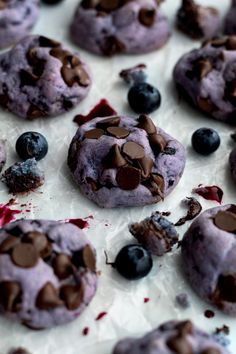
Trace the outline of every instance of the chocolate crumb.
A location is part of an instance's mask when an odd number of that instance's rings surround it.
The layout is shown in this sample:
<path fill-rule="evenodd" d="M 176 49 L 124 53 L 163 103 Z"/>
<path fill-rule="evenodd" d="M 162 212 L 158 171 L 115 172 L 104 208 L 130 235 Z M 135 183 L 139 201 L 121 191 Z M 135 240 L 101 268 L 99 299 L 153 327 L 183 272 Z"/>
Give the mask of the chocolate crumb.
<path fill-rule="evenodd" d="M 182 203 L 188 207 L 188 210 L 186 215 L 178 220 L 175 224 L 175 226 L 181 226 L 181 225 L 185 224 L 186 221 L 192 220 L 197 216 L 199 215 L 202 209 L 202 207 L 201 205 L 195 198 L 191 197 L 183 200 Z"/>

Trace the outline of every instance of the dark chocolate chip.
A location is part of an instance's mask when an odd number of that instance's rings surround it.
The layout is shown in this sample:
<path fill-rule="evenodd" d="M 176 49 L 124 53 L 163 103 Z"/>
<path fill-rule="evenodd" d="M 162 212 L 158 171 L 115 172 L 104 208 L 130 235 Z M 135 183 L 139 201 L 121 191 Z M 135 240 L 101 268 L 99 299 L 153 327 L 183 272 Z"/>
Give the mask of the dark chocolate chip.
<path fill-rule="evenodd" d="M 61 74 L 63 79 L 68 86 L 71 87 L 76 83 L 77 83 L 81 86 L 85 86 L 83 87 L 89 86 L 90 82 L 89 76 L 88 75 L 81 65 L 77 65 L 77 66 L 70 68 L 72 67 L 63 66 L 61 70 Z"/>
<path fill-rule="evenodd" d="M 226 49 L 229 50 L 236 50 L 236 36 L 229 36 L 226 43 Z"/>
<path fill-rule="evenodd" d="M 116 180 L 119 187 L 123 190 L 132 190 L 136 189 L 139 185 L 141 181 L 141 172 L 140 170 L 130 166 L 126 166 L 119 168 L 119 169 L 116 176 Z"/>
<path fill-rule="evenodd" d="M 104 131 L 101 129 L 96 128 L 85 132 L 84 137 L 84 138 L 91 139 L 99 139 L 103 134 L 104 136 Z"/>
<path fill-rule="evenodd" d="M 75 310 L 79 307 L 83 300 L 84 291 L 83 288 L 82 284 L 78 285 L 65 285 L 61 287 L 60 292 L 60 297 L 63 299 L 68 310 Z"/>
<path fill-rule="evenodd" d="M 88 177 L 87 176 L 86 181 L 90 186 L 92 190 L 93 192 L 94 190 L 94 192 L 98 190 L 98 185 L 96 181 L 90 177 Z"/>
<path fill-rule="evenodd" d="M 236 274 L 231 274 L 227 275 L 220 275 L 218 281 L 217 287 L 215 293 L 215 297 L 217 301 L 217 303 L 223 301 L 234 303 L 236 303 Z"/>
<path fill-rule="evenodd" d="M 211 63 L 208 59 L 199 59 L 194 65 L 194 72 L 195 72 L 198 79 L 201 80 L 206 76 L 212 71 L 213 67 Z"/>
<path fill-rule="evenodd" d="M 139 22 L 143 25 L 147 27 L 152 27 L 155 22 L 156 13 L 155 9 L 149 9 L 144 8 L 140 9 L 138 17 L 139 18 Z"/>
<path fill-rule="evenodd" d="M 217 350 L 219 349 L 213 348 L 208 348 L 204 350 L 199 354 L 221 354 L 221 351 Z"/>
<path fill-rule="evenodd" d="M 115 54 L 124 52 L 126 48 L 124 44 L 117 38 L 114 36 L 110 36 L 106 38 L 102 47 L 102 52 L 103 50 L 104 55 L 111 56 Z"/>
<path fill-rule="evenodd" d="M 19 74 L 20 78 L 20 82 L 21 87 L 26 86 L 35 86 L 36 84 L 39 79 L 39 77 L 23 69 L 21 69 Z"/>
<path fill-rule="evenodd" d="M 156 155 L 164 151 L 164 150 L 166 146 L 166 142 L 162 135 L 158 134 L 152 134 L 150 135 L 149 136 L 149 142 L 155 154 Z"/>
<path fill-rule="evenodd" d="M 36 303 L 36 307 L 41 310 L 45 310 L 52 309 L 56 308 L 60 306 L 63 306 L 63 303 L 58 296 L 57 291 L 54 287 L 52 283 L 48 282 L 44 285 L 44 286 L 39 292 L 37 296 Z"/>
<path fill-rule="evenodd" d="M 35 105 L 34 104 L 30 104 L 29 108 L 27 112 L 27 118 L 29 119 L 33 119 L 46 116 L 46 112 L 45 112 L 40 109 Z"/>
<path fill-rule="evenodd" d="M 42 258 L 46 258 L 50 255 L 52 251 L 52 247 L 51 244 L 47 238 L 48 237 L 44 234 L 36 231 L 32 231 L 24 235 L 22 239 L 22 242 L 27 243 L 31 243 L 35 248 Z"/>
<path fill-rule="evenodd" d="M 123 166 L 127 164 L 127 162 L 121 154 L 120 149 L 120 147 L 116 144 L 114 144 L 110 149 L 110 150 L 107 156 L 105 157 L 104 162 L 105 166 L 109 168 L 118 168 Z"/>
<path fill-rule="evenodd" d="M 49 53 L 52 56 L 56 58 L 61 61 L 63 65 L 66 65 L 71 62 L 73 55 L 72 53 L 59 47 L 60 48 L 52 48 Z M 78 61 L 77 66 L 80 62 L 80 61 L 77 57 Z"/>
<path fill-rule="evenodd" d="M 54 40 L 43 36 L 40 36 L 39 39 L 39 46 L 42 47 L 52 47 L 50 48 L 59 47 L 61 45 L 60 42 Z"/>
<path fill-rule="evenodd" d="M 148 135 L 149 134 L 155 134 L 156 132 L 156 127 L 151 119 L 147 115 L 143 114 L 139 116 L 138 123 L 137 127 L 146 131 Z"/>
<path fill-rule="evenodd" d="M 217 227 L 222 230 L 233 233 L 234 232 L 236 232 L 236 214 L 233 213 L 229 211 L 219 211 L 214 218 L 214 222 Z"/>
<path fill-rule="evenodd" d="M 105 11 L 112 11 L 118 8 L 119 6 L 120 0 L 101 0 L 99 5 L 99 9 L 100 8 Z"/>
<path fill-rule="evenodd" d="M 210 101 L 211 100 L 206 98 L 200 97 L 197 98 L 197 103 L 200 109 L 207 112 L 207 113 L 211 113 L 215 111 L 217 109 L 215 105 Z"/>
<path fill-rule="evenodd" d="M 132 160 L 138 159 L 142 159 L 145 155 L 145 152 L 143 146 L 132 141 L 129 141 L 125 143 L 122 148 L 123 153 L 127 156 Z"/>
<path fill-rule="evenodd" d="M 154 163 L 152 159 L 146 156 L 142 157 L 144 158 L 138 159 L 137 160 L 137 167 L 141 169 L 141 173 L 143 178 L 148 178 L 152 170 Z"/>
<path fill-rule="evenodd" d="M 84 266 L 86 267 L 93 272 L 97 271 L 96 270 L 96 258 L 94 254 L 94 253 L 89 245 L 87 245 L 83 248 L 82 253 L 82 258 Z"/>
<path fill-rule="evenodd" d="M 30 268 L 34 267 L 37 263 L 39 259 L 39 255 L 35 247 L 31 244 L 23 243 L 18 243 L 14 248 L 11 255 L 11 258 L 14 264 L 22 268 Z"/>
<path fill-rule="evenodd" d="M 8 95 L 6 94 L 1 94 L 0 97 L 0 104 L 3 108 L 7 108 L 8 103 L 10 100 Z"/>
<path fill-rule="evenodd" d="M 13 236 L 9 236 L 1 243 L 0 248 L 0 253 L 7 253 L 13 249 L 19 242 L 20 244 L 20 238 L 18 237 Z"/>
<path fill-rule="evenodd" d="M 57 254 L 53 260 L 52 265 L 55 273 L 58 277 L 60 279 L 65 279 L 71 275 L 73 271 L 73 266 L 71 262 L 71 260 L 69 256 L 65 254 Z"/>
<path fill-rule="evenodd" d="M 107 133 L 112 136 L 118 139 L 123 139 L 127 137 L 130 133 L 127 129 L 120 127 L 108 127 L 107 129 Z"/>
<path fill-rule="evenodd" d="M 17 312 L 19 309 L 19 304 L 21 300 L 21 289 L 20 285 L 16 282 L 8 281 L 4 281 L 0 283 L 0 302 L 6 312 Z"/>
<path fill-rule="evenodd" d="M 100 121 L 96 123 L 96 127 L 99 128 L 104 129 L 104 130 L 108 128 L 109 127 L 115 127 L 119 126 L 120 122 L 120 117 L 116 116 L 118 117 L 107 118 Z"/>

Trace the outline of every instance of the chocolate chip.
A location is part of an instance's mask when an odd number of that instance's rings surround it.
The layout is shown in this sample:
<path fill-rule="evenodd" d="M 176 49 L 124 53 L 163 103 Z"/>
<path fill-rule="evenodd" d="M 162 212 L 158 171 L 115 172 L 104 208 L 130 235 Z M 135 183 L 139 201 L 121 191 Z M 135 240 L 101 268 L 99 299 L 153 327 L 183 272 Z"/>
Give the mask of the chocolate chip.
<path fill-rule="evenodd" d="M 193 332 L 193 325 L 191 321 L 187 320 L 188 321 L 183 321 L 179 323 L 176 325 L 176 329 L 178 329 L 179 333 L 179 335 L 183 336 L 188 334 L 192 334 Z"/>
<path fill-rule="evenodd" d="M 44 285 L 44 286 L 39 292 L 36 299 L 36 307 L 41 310 L 45 310 L 52 309 L 62 306 L 63 306 L 63 303 L 58 296 L 57 291 L 54 287 L 52 283 L 48 282 Z"/>
<path fill-rule="evenodd" d="M 40 109 L 35 105 L 34 104 L 30 104 L 29 108 L 27 112 L 27 118 L 29 119 L 33 119 L 46 116 L 46 113 Z"/>
<path fill-rule="evenodd" d="M 39 46 L 42 47 L 52 47 L 50 48 L 58 47 L 60 46 L 60 42 L 54 40 L 43 36 L 40 36 L 39 39 Z"/>
<path fill-rule="evenodd" d="M 0 248 L 0 253 L 7 253 L 13 249 L 19 242 L 20 244 L 20 239 L 19 237 L 9 236 L 1 243 Z"/>
<path fill-rule="evenodd" d="M 172 351 L 177 354 L 194 354 L 193 349 L 191 345 L 187 340 L 185 337 L 179 336 L 173 336 L 175 337 L 171 337 L 167 342 L 167 345 L 171 350 Z"/>
<path fill-rule="evenodd" d="M 37 263 L 39 258 L 39 255 L 36 249 L 33 245 L 24 243 L 18 243 L 14 248 L 11 255 L 11 258 L 14 264 L 22 268 L 30 268 L 34 267 Z"/>
<path fill-rule="evenodd" d="M 148 188 L 153 196 L 160 196 L 160 199 L 163 198 L 164 182 L 164 180 L 162 176 L 157 174 L 151 174 L 149 179 L 143 182 L 142 184 L 147 188 Z"/>
<path fill-rule="evenodd" d="M 3 108 L 7 108 L 8 103 L 10 100 L 8 95 L 6 94 L 1 94 L 0 97 L 0 104 Z"/>
<path fill-rule="evenodd" d="M 141 169 L 141 173 L 143 178 L 147 178 L 150 174 L 152 170 L 154 163 L 152 159 L 146 156 L 142 157 L 144 158 L 138 159 L 137 160 L 137 167 Z"/>
<path fill-rule="evenodd" d="M 21 300 L 21 289 L 20 285 L 16 282 L 8 281 L 4 281 L 0 283 L 0 302 L 6 312 L 17 312 L 19 309 L 19 304 Z"/>
<path fill-rule="evenodd" d="M 72 53 L 59 47 L 60 48 L 52 48 L 49 53 L 52 56 L 56 58 L 61 61 L 63 65 L 66 65 L 71 62 L 73 55 Z M 80 61 L 76 56 L 77 60 L 77 65 L 80 64 Z"/>
<path fill-rule="evenodd" d="M 211 63 L 208 59 L 201 59 L 196 62 L 195 61 L 194 67 L 194 71 L 198 79 L 201 80 L 206 76 L 212 71 L 213 67 Z"/>
<path fill-rule="evenodd" d="M 20 78 L 20 82 L 21 87 L 26 86 L 35 86 L 36 84 L 39 79 L 39 77 L 23 69 L 21 69 L 19 74 Z"/>
<path fill-rule="evenodd" d="M 150 135 L 149 136 L 149 142 L 155 154 L 156 155 L 164 151 L 164 150 L 166 146 L 166 142 L 162 135 L 158 134 L 152 134 Z"/>
<path fill-rule="evenodd" d="M 98 5 L 100 0 L 84 0 L 81 2 L 81 6 L 86 9 L 94 8 Z"/>
<path fill-rule="evenodd" d="M 140 9 L 138 17 L 140 23 L 147 27 L 151 27 L 155 22 L 156 13 L 155 9 L 149 9 L 144 8 Z"/>
<path fill-rule="evenodd" d="M 218 303 L 218 299 L 221 303 L 221 301 L 231 302 L 232 303 L 236 303 L 236 274 L 231 274 L 227 275 L 220 275 L 218 281 L 217 287 L 215 292 L 215 296 Z"/>
<path fill-rule="evenodd" d="M 226 49 L 229 50 L 236 50 L 236 36 L 229 36 L 226 43 Z"/>
<path fill-rule="evenodd" d="M 27 53 L 26 56 L 27 59 L 29 64 L 32 66 L 32 71 L 35 76 L 39 78 L 43 73 L 45 68 L 46 60 L 38 58 L 37 56 L 37 52 L 35 48 L 30 48 Z"/>
<path fill-rule="evenodd" d="M 125 143 L 122 148 L 123 153 L 127 156 L 132 160 L 138 159 L 142 159 L 145 155 L 144 147 L 132 141 L 129 141 Z"/>
<path fill-rule="evenodd" d="M 133 167 L 130 166 L 120 167 L 119 169 L 116 176 L 116 180 L 119 187 L 123 190 L 132 190 L 136 189 L 139 185 L 141 181 L 141 171 Z"/>
<path fill-rule="evenodd" d="M 124 52 L 126 48 L 124 44 L 117 38 L 114 36 L 110 36 L 106 38 L 103 44 L 101 49 L 102 49 L 104 55 L 111 56 L 115 54 Z"/>
<path fill-rule="evenodd" d="M 208 348 L 204 350 L 199 354 L 221 354 L 221 351 L 217 350 L 219 349 L 213 348 Z"/>
<path fill-rule="evenodd" d="M 149 134 L 155 134 L 156 132 L 156 127 L 151 119 L 147 115 L 143 114 L 139 116 L 138 123 L 137 127 L 146 131 L 148 135 Z"/>
<path fill-rule="evenodd" d="M 65 279 L 71 275 L 73 271 L 73 266 L 71 262 L 71 260 L 69 256 L 65 254 L 58 254 L 53 260 L 52 265 L 55 273 L 58 277 L 60 279 Z"/>
<path fill-rule="evenodd" d="M 84 267 L 86 267 L 93 272 L 97 271 L 96 270 L 96 258 L 94 254 L 94 253 L 89 245 L 87 245 L 83 248 L 82 253 L 83 264 L 86 266 Z"/>
<path fill-rule="evenodd" d="M 90 177 L 88 177 L 87 176 L 86 181 L 90 186 L 93 192 L 94 192 L 98 190 L 98 185 L 95 180 Z"/>
<path fill-rule="evenodd" d="M 85 86 L 83 87 L 89 86 L 90 82 L 89 76 L 88 75 L 81 65 L 78 65 L 73 68 L 65 66 L 62 67 L 61 72 L 62 77 L 66 84 L 70 87 L 71 87 L 76 83 L 77 83 L 81 86 Z"/>
<path fill-rule="evenodd" d="M 24 235 L 22 239 L 22 242 L 27 243 L 31 243 L 35 248 L 42 258 L 46 258 L 50 255 L 52 251 L 52 247 L 51 244 L 47 238 L 48 237 L 44 234 L 36 231 L 32 231 Z"/>
<path fill-rule="evenodd" d="M 75 310 L 79 307 L 83 300 L 84 291 L 83 288 L 82 284 L 78 285 L 66 285 L 62 286 L 60 292 L 60 296 L 65 302 L 65 304 L 68 310 Z"/>
<path fill-rule="evenodd" d="M 101 0 L 99 5 L 99 9 L 100 8 L 105 11 L 112 11 L 118 8 L 119 6 L 120 0 Z"/>
<path fill-rule="evenodd" d="M 236 232 L 236 214 L 233 213 L 229 211 L 219 211 L 214 218 L 214 222 L 217 227 L 222 230 L 233 233 L 234 232 Z"/>
<path fill-rule="evenodd" d="M 216 48 L 220 47 L 225 46 L 227 41 L 227 38 L 218 38 L 214 39 L 209 41 L 209 43 L 214 47 L 218 47 Z"/>
<path fill-rule="evenodd" d="M 19 226 L 15 226 L 13 227 L 7 231 L 8 233 L 14 236 L 20 236 L 22 235 L 22 231 L 20 227 Z"/>
<path fill-rule="evenodd" d="M 102 129 L 98 129 L 96 128 L 85 132 L 84 137 L 84 138 L 91 139 L 99 139 L 103 134 L 104 136 L 104 131 Z"/>
<path fill-rule="evenodd" d="M 114 127 L 119 126 L 120 122 L 120 117 L 114 117 L 110 118 L 104 119 L 96 123 L 96 127 L 99 128 L 104 129 L 104 130 L 108 128 L 109 127 Z"/>
<path fill-rule="evenodd" d="M 236 205 L 232 204 L 231 205 L 227 210 L 228 211 L 234 214 L 236 214 Z"/>
<path fill-rule="evenodd" d="M 127 137 L 130 133 L 127 129 L 120 127 L 108 127 L 107 129 L 107 133 L 112 136 L 113 136 L 118 139 L 123 139 Z"/>
<path fill-rule="evenodd" d="M 217 109 L 215 105 L 210 101 L 211 100 L 206 98 L 200 97 L 197 98 L 197 103 L 200 109 L 203 109 L 201 110 L 208 112 L 206 113 L 211 113 L 215 111 Z"/>
<path fill-rule="evenodd" d="M 125 160 L 121 154 L 120 149 L 120 147 L 116 144 L 114 144 L 110 149 L 109 153 L 108 154 L 105 158 L 104 160 L 104 164 L 109 168 L 118 168 L 123 166 L 127 164 L 126 160 Z"/>

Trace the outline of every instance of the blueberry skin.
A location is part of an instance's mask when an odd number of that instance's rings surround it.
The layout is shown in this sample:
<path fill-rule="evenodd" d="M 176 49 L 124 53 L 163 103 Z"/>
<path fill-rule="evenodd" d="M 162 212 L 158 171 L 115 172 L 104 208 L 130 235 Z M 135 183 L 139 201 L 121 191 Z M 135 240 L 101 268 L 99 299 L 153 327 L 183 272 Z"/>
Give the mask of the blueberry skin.
<path fill-rule="evenodd" d="M 121 249 L 116 257 L 115 261 L 114 266 L 119 273 L 125 278 L 129 280 L 137 280 L 142 278 L 146 276 L 150 271 L 152 269 L 153 263 L 151 255 L 147 250 L 140 246 L 136 244 L 132 244 L 126 246 Z"/>
<path fill-rule="evenodd" d="M 195 151 L 200 154 L 205 155 L 209 155 L 214 152 L 219 148 L 220 144 L 220 137 L 218 133 L 214 130 L 209 128 L 200 128 L 193 133 L 192 138 L 192 146 Z"/>
<path fill-rule="evenodd" d="M 135 112 L 139 114 L 149 114 L 151 113 L 160 107 L 161 101 L 161 97 L 160 93 L 156 88 L 149 84 L 145 82 L 140 82 L 142 83 L 137 83 L 133 85 L 130 89 L 128 93 L 128 101 L 130 106 L 133 110 Z"/>
<path fill-rule="evenodd" d="M 48 144 L 46 138 L 41 134 L 37 132 L 25 132 L 17 139 L 16 144 L 16 152 L 18 153 L 19 157 L 25 160 L 32 158 L 34 158 L 38 161 L 44 158 L 48 151 Z"/>

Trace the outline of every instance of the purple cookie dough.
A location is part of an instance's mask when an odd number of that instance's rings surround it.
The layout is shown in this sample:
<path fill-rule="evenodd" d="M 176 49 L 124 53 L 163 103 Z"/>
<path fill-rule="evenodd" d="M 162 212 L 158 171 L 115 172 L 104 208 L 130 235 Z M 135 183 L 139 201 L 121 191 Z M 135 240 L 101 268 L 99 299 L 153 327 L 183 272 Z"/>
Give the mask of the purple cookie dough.
<path fill-rule="evenodd" d="M 227 314 L 236 315 L 236 223 L 236 205 L 226 205 L 207 210 L 200 215 L 192 224 L 184 236 L 182 243 L 182 257 L 184 270 L 191 285 L 201 298 L 211 303 Z"/>
<path fill-rule="evenodd" d="M 57 221 L 37 220 L 20 220 L 9 224 L 0 230 L 0 312 L 10 319 L 21 323 L 33 329 L 39 329 L 46 328 L 67 323 L 79 316 L 89 303 L 95 294 L 97 281 L 96 270 L 96 262 L 94 250 L 82 231 L 74 225 Z"/>
<path fill-rule="evenodd" d="M 225 19 L 224 29 L 224 33 L 228 35 L 236 35 L 236 0 L 232 0 L 232 4 L 230 9 Z"/>
<path fill-rule="evenodd" d="M 39 13 L 39 0 L 0 0 L 0 48 L 6 47 L 15 43 L 26 35 L 31 29 L 34 25 L 38 17 Z"/>
<path fill-rule="evenodd" d="M 1 172 L 5 164 L 6 160 L 6 154 L 5 141 L 1 139 L 0 140 L 0 172 Z"/>
<path fill-rule="evenodd" d="M 236 124 L 236 36 L 230 36 L 217 39 L 210 40 L 204 43 L 202 47 L 185 54 L 178 62 L 175 66 L 173 76 L 178 89 L 190 102 L 209 115 L 219 120 L 231 123 Z"/>
<path fill-rule="evenodd" d="M 121 0 L 123 1 L 111 0 L 107 1 L 101 0 L 89 1 L 91 0 L 83 0 L 77 7 L 71 27 L 71 36 L 75 43 L 81 47 L 89 51 L 97 54 L 110 56 L 119 53 L 128 53 L 137 54 L 149 52 L 157 49 L 163 46 L 169 38 L 170 34 L 169 26 L 166 18 L 161 12 L 157 1 L 153 0 Z"/>
<path fill-rule="evenodd" d="M 0 55 L 0 105 L 23 118 L 32 119 L 40 117 L 55 116 L 63 113 L 80 103 L 81 100 L 84 99 L 88 92 L 91 84 L 91 80 L 89 70 L 87 66 L 76 53 L 74 53 L 63 47 L 60 43 L 42 36 L 28 36 L 22 40 L 13 48 L 9 51 Z"/>
<path fill-rule="evenodd" d="M 211 38 L 220 30 L 221 21 L 218 10 L 215 9 L 215 8 L 198 5 L 192 0 L 182 0 L 182 5 L 177 13 L 177 27 L 181 30 L 187 35 L 195 39 Z"/>
<path fill-rule="evenodd" d="M 137 339 L 129 338 L 119 341 L 112 354 L 183 354 L 222 354 L 230 354 L 229 351 L 215 341 L 213 337 L 195 327 L 191 321 L 184 321 L 180 322 L 176 321 L 170 321 L 163 324 L 156 329 L 150 332 L 143 337 Z"/>
<path fill-rule="evenodd" d="M 76 182 L 79 186 L 82 193 L 100 206 L 106 208 L 130 206 L 141 206 L 158 202 L 169 194 L 175 187 L 181 178 L 185 165 L 185 149 L 178 141 L 170 136 L 161 129 L 156 127 L 150 118 L 145 115 L 141 115 L 138 120 L 126 116 L 102 118 L 97 118 L 82 125 L 78 130 L 71 143 L 68 156 L 68 164 L 71 171 Z"/>
<path fill-rule="evenodd" d="M 236 148 L 234 148 L 231 153 L 229 159 L 230 168 L 232 175 L 233 178 L 236 183 Z"/>

